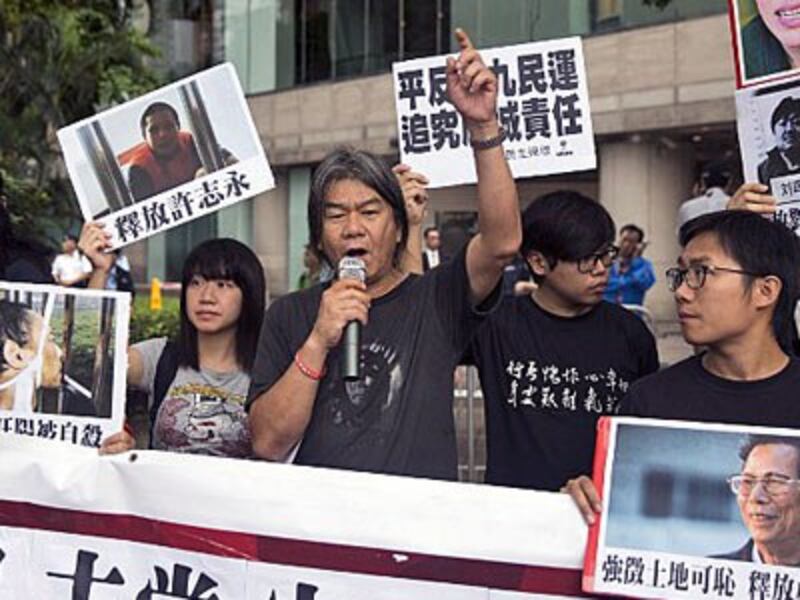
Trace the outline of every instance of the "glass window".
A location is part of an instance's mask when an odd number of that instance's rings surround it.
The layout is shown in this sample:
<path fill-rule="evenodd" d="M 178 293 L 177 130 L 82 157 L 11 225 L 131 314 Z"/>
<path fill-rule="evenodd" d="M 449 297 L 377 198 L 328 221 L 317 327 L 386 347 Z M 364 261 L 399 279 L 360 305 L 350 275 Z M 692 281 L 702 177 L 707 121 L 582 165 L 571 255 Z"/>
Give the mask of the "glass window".
<path fill-rule="evenodd" d="M 334 77 L 344 77 L 365 72 L 366 50 L 366 25 L 368 18 L 367 12 L 369 8 L 366 0 L 335 0 L 336 19 L 334 28 L 335 40 L 335 60 Z"/>
<path fill-rule="evenodd" d="M 299 12 L 300 34 L 297 38 L 296 57 L 299 61 L 299 82 L 312 82 L 328 79 L 332 76 L 331 27 L 331 6 L 332 0 L 301 0 L 296 6 Z"/>
<path fill-rule="evenodd" d="M 449 48 L 449 24 L 450 4 L 449 0 L 427 0 L 423 1 L 403 0 L 403 41 L 402 56 L 404 60 L 440 54 Z"/>
<path fill-rule="evenodd" d="M 366 72 L 370 73 L 386 71 L 391 68 L 391 64 L 399 59 L 399 0 L 368 0 L 369 16 L 368 21 L 367 54 L 368 58 L 366 68 Z"/>

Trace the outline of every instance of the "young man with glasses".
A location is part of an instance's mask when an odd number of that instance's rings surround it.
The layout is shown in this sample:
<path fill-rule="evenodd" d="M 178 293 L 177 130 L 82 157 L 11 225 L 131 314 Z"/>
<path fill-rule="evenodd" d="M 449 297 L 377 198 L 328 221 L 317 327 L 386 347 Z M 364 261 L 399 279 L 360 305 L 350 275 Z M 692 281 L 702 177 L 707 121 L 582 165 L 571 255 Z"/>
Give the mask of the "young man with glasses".
<path fill-rule="evenodd" d="M 800 438 L 758 435 L 748 437 L 739 453 L 742 463 L 741 473 L 728 479 L 731 490 L 736 496 L 742 520 L 750 535 L 750 539 L 737 551 L 713 557 L 741 561 L 788 566 L 800 566 L 800 484 Z"/>
<path fill-rule="evenodd" d="M 613 245 L 615 226 L 609 214 L 600 204 L 574 191 L 557 191 L 534 200 L 523 213 L 523 237 L 521 252 L 538 286 L 532 295 L 505 298 L 499 309 L 492 313 L 474 337 L 470 355 L 480 372 L 486 415 L 487 457 L 487 483 L 544 490 L 557 490 L 570 478 L 591 469 L 597 420 L 602 415 L 615 413 L 620 400 L 631 382 L 657 370 L 659 364 L 654 338 L 641 321 L 622 307 L 602 301 L 611 265 L 619 250 Z"/>
<path fill-rule="evenodd" d="M 793 313 L 799 294 L 800 241 L 788 228 L 750 211 L 730 210 L 701 216 L 685 224 L 680 230 L 680 241 L 683 248 L 677 267 L 667 270 L 668 284 L 674 293 L 683 336 L 691 344 L 708 348 L 704 353 L 689 358 L 634 385 L 622 402 L 620 413 L 632 416 L 782 427 L 800 427 L 800 362 L 792 356 L 792 344 L 795 337 Z M 573 497 L 589 524 L 600 509 L 599 498 L 589 477 L 582 476 L 569 482 L 565 488 Z"/>

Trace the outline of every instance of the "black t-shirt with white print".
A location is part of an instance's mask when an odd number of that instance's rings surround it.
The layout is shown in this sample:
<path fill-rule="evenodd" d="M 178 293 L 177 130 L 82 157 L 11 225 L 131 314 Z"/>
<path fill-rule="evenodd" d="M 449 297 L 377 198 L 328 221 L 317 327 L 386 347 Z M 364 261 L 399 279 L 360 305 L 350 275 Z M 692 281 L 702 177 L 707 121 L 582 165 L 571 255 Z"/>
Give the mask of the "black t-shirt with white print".
<path fill-rule="evenodd" d="M 659 369 L 655 339 L 640 319 L 622 307 L 602 301 L 585 315 L 569 318 L 556 316 L 542 309 L 528 296 L 505 298 L 502 304 L 481 326 L 471 345 L 471 358 L 479 369 L 486 416 L 487 462 L 486 481 L 493 484 L 556 491 L 570 478 L 591 472 L 597 421 L 601 415 L 615 414 L 621 399 L 632 382 Z"/>
<path fill-rule="evenodd" d="M 792 357 L 786 367 L 772 377 L 754 381 L 737 381 L 721 378 L 707 371 L 702 364 L 702 356 L 693 356 L 667 369 L 637 382 L 623 400 L 620 407 L 620 413 L 629 416 L 776 427 L 800 428 L 800 360 Z"/>
<path fill-rule="evenodd" d="M 465 255 L 463 250 L 456 259 L 420 276 L 410 275 L 395 289 L 371 303 L 368 325 L 362 328 L 360 358 L 361 380 L 346 383 L 341 376 L 340 346 L 330 351 L 326 363 L 327 373 L 319 385 L 311 418 L 294 463 L 453 480 L 457 475 L 457 456 L 452 408 L 453 396 L 453 372 L 481 318 L 471 306 Z M 251 401 L 274 384 L 292 363 L 293 357 L 309 335 L 316 320 L 324 286 L 318 285 L 274 301 L 267 313 L 252 374 Z M 499 286 L 491 296 L 496 299 Z"/>

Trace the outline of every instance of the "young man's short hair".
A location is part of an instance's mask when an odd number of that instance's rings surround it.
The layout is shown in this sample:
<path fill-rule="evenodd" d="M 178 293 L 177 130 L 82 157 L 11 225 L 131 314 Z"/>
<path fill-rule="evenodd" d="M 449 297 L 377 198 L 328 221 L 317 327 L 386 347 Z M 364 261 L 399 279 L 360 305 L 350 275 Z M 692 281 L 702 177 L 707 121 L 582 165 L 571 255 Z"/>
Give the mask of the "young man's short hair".
<path fill-rule="evenodd" d="M 615 232 L 614 221 L 604 207 L 597 202 L 575 191 L 563 190 L 542 195 L 531 202 L 522 214 L 523 238 L 520 252 L 525 258 L 535 251 L 540 252 L 553 268 L 559 260 L 572 262 L 587 257 L 613 243 Z M 542 280 L 534 273 L 534 278 L 538 283 Z"/>
<path fill-rule="evenodd" d="M 727 210 L 702 215 L 685 223 L 679 231 L 680 246 L 684 247 L 694 238 L 705 233 L 714 234 L 725 253 L 740 265 L 743 270 L 763 276 L 772 275 L 781 279 L 782 288 L 773 313 L 772 323 L 775 336 L 782 349 L 789 354 L 793 354 L 792 346 L 796 339 L 794 312 L 800 289 L 800 241 L 794 233 L 781 223 L 769 220 L 758 214 L 747 210 Z M 745 277 L 747 288 L 752 284 L 752 278 Z"/>

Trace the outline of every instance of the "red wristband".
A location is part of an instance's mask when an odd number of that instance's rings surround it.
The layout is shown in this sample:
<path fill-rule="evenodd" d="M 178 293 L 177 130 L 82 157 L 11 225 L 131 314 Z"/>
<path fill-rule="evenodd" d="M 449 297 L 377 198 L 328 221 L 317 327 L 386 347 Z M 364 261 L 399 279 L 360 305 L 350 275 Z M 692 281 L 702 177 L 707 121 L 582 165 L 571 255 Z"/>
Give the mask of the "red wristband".
<path fill-rule="evenodd" d="M 314 381 L 320 381 L 325 376 L 326 370 L 325 366 L 319 371 L 305 364 L 301 359 L 298 351 L 294 356 L 294 363 L 303 375 Z"/>
<path fill-rule="evenodd" d="M 136 437 L 134 428 L 132 427 L 130 423 L 126 420 L 123 426 L 123 430 L 128 433 L 131 437 L 135 438 Z"/>

